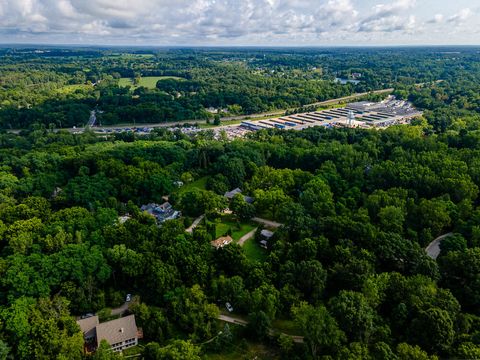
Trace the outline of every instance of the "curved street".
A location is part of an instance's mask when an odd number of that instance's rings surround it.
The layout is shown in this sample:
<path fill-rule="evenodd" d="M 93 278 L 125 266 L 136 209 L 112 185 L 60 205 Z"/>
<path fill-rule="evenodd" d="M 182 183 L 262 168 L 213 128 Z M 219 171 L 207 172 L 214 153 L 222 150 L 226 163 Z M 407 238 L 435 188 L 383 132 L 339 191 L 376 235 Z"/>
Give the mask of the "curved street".
<path fill-rule="evenodd" d="M 426 249 L 427 255 L 433 259 L 437 259 L 441 251 L 440 246 L 441 241 L 447 237 L 453 235 L 453 233 L 451 232 L 446 234 L 442 235 L 434 240 L 428 245 Z"/>

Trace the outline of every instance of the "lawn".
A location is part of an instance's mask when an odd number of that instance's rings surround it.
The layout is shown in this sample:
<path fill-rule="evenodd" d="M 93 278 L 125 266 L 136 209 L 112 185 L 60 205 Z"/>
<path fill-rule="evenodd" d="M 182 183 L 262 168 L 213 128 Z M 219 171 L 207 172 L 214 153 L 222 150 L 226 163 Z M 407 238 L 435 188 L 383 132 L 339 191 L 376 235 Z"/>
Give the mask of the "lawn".
<path fill-rule="evenodd" d="M 140 356 L 142 352 L 143 348 L 143 346 L 139 345 L 123 350 L 121 354 L 125 357 L 131 357 Z"/>
<path fill-rule="evenodd" d="M 255 261 L 262 262 L 266 261 L 267 255 L 267 251 L 263 248 L 256 242 L 254 238 L 251 238 L 244 243 L 243 249 L 248 259 Z"/>
<path fill-rule="evenodd" d="M 293 320 L 277 319 L 272 322 L 272 328 L 276 331 L 291 335 L 300 335 L 301 333 L 297 326 Z"/>
<path fill-rule="evenodd" d="M 159 76 L 155 77 L 141 77 L 138 85 L 134 85 L 133 82 L 132 78 L 121 78 L 119 81 L 119 86 L 121 87 L 130 86 L 134 88 L 142 87 L 142 86 L 147 88 L 152 89 L 156 88 L 156 85 L 158 81 L 170 79 L 173 80 L 183 80 L 183 78 L 171 76 Z"/>
<path fill-rule="evenodd" d="M 183 186 L 178 190 L 179 192 L 180 193 L 191 190 L 197 188 L 197 189 L 206 190 L 207 182 L 209 178 L 210 177 L 206 176 L 201 178 L 200 178 L 195 181 L 192 182 Z"/>
<path fill-rule="evenodd" d="M 240 223 L 240 228 L 238 228 L 237 223 L 235 219 L 232 215 L 223 215 L 217 224 L 216 231 L 217 238 L 223 236 L 230 228 L 232 231 L 232 237 L 236 242 L 243 236 L 251 231 L 257 227 L 257 225 L 249 222 L 247 223 Z"/>

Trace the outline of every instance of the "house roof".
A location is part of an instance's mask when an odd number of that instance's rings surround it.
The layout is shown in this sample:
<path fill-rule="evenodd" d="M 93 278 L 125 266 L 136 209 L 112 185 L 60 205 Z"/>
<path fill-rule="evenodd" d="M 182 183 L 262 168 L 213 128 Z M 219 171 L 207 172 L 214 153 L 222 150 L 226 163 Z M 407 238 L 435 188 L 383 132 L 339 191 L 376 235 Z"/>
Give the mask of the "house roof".
<path fill-rule="evenodd" d="M 124 317 L 97 325 L 96 329 L 97 337 L 97 342 L 99 345 L 102 340 L 106 340 L 110 345 L 125 341 L 133 338 L 137 337 L 138 330 L 136 324 L 134 315 Z"/>
<path fill-rule="evenodd" d="M 81 330 L 85 337 L 90 337 L 95 335 L 95 329 L 98 324 L 99 324 L 99 320 L 98 316 L 93 316 L 86 318 L 78 320 L 77 319 L 77 324 L 80 326 Z"/>
<path fill-rule="evenodd" d="M 254 199 L 253 197 L 248 196 L 244 196 L 244 200 L 248 203 L 251 203 L 249 204 L 253 203 Z"/>
<path fill-rule="evenodd" d="M 160 209 L 166 211 L 164 210 L 168 210 L 172 208 L 172 205 L 168 202 L 166 202 L 158 206 Z"/>
<path fill-rule="evenodd" d="M 226 237 L 221 237 L 211 242 L 211 245 L 218 249 L 219 248 L 221 248 L 233 242 L 233 238 L 229 236 L 224 236 Z"/>
<path fill-rule="evenodd" d="M 274 234 L 273 232 L 265 229 L 261 231 L 261 235 L 265 237 L 266 238 L 271 238 Z"/>
<path fill-rule="evenodd" d="M 239 188 L 237 188 L 233 190 L 225 193 L 224 196 L 225 197 L 230 200 L 237 194 L 241 194 L 242 192 L 243 191 Z M 244 200 L 248 203 L 252 203 L 254 200 L 254 198 L 248 196 L 244 196 Z"/>
<path fill-rule="evenodd" d="M 224 196 L 229 199 L 231 199 L 237 194 L 242 193 L 242 190 L 239 188 L 237 188 L 233 190 L 225 193 Z"/>

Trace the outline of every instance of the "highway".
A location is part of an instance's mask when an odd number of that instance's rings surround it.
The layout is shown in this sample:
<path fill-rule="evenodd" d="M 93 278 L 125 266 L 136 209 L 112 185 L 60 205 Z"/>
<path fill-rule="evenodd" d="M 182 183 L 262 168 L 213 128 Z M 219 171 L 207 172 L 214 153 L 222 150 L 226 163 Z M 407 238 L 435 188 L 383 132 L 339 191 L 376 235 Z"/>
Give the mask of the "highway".
<path fill-rule="evenodd" d="M 393 87 L 388 89 L 384 89 L 363 93 L 357 93 L 349 96 L 322 101 L 311 104 L 304 105 L 305 107 L 312 106 L 327 106 L 353 100 L 371 94 L 384 94 L 393 92 Z M 221 122 L 248 120 L 254 120 L 257 118 L 265 118 L 270 116 L 272 117 L 284 115 L 287 110 L 294 110 L 292 109 L 286 109 L 264 113 L 227 117 L 222 117 Z M 205 121 L 203 120 L 182 120 L 184 121 L 172 122 L 167 122 L 148 124 L 138 124 L 135 126 L 141 128 L 145 127 L 152 128 L 171 127 L 180 126 L 188 124 L 194 124 Z M 134 127 L 134 124 L 124 125 L 117 125 L 96 127 L 92 128 L 92 124 L 96 123 L 96 111 L 92 110 L 87 126 L 96 132 L 109 129 L 128 129 Z M 56 129 L 53 131 L 65 130 L 74 133 L 80 133 L 84 131 L 84 128 L 64 128 L 60 129 Z M 16 134 L 20 133 L 21 129 L 9 129 L 8 132 L 11 133 Z"/>

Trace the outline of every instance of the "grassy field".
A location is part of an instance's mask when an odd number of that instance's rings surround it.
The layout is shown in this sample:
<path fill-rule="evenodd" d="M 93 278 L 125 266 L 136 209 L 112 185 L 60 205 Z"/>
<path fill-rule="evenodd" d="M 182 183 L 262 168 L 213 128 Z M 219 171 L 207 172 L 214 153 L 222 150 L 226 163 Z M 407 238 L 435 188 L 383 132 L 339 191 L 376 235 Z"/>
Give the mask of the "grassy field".
<path fill-rule="evenodd" d="M 208 175 L 197 180 L 183 186 L 178 190 L 179 193 L 183 193 L 183 192 L 191 190 L 197 188 L 197 189 L 206 190 L 207 182 L 209 178 Z"/>
<path fill-rule="evenodd" d="M 256 242 L 254 238 L 253 238 L 246 241 L 243 246 L 243 249 L 248 259 L 260 262 L 264 262 L 266 260 L 267 256 L 267 251 L 263 248 Z"/>
<path fill-rule="evenodd" d="M 150 88 L 148 89 L 153 89 L 155 88 L 158 81 L 170 79 L 175 80 L 183 80 L 183 78 L 171 76 L 159 76 L 157 77 L 141 77 L 138 85 L 134 85 L 133 82 L 132 78 L 121 78 L 119 81 L 119 86 L 121 87 L 130 86 L 134 88 L 143 87 Z"/>
<path fill-rule="evenodd" d="M 257 227 L 257 225 L 250 223 L 240 223 L 240 228 L 237 227 L 237 223 L 232 215 L 225 215 L 221 217 L 221 220 L 217 223 L 216 232 L 217 238 L 223 236 L 230 228 L 232 231 L 232 237 L 236 242 L 243 236 Z"/>

